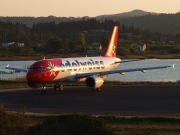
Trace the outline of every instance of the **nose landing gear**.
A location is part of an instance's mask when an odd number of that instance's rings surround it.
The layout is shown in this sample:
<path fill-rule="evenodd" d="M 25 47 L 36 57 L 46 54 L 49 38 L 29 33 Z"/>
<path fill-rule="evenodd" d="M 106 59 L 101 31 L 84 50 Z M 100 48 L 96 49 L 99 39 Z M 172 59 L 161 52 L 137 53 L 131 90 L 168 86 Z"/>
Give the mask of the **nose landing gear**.
<path fill-rule="evenodd" d="M 43 84 L 42 89 L 42 93 L 40 94 L 45 95 L 46 95 L 46 89 L 45 85 L 47 84 Z"/>

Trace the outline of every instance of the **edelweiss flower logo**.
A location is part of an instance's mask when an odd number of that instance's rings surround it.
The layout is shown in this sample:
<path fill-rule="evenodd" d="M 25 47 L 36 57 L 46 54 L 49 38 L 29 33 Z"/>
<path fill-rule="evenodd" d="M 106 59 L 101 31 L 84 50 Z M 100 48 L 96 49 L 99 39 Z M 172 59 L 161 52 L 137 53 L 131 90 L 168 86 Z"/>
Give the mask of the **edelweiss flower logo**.
<path fill-rule="evenodd" d="M 111 48 L 111 53 L 114 54 L 115 54 L 115 50 L 116 48 L 115 43 Z"/>
<path fill-rule="evenodd" d="M 50 76 L 54 75 L 55 76 L 56 76 L 55 69 L 55 65 L 50 62 L 48 62 L 48 66 L 47 69 L 49 69 L 51 73 Z"/>

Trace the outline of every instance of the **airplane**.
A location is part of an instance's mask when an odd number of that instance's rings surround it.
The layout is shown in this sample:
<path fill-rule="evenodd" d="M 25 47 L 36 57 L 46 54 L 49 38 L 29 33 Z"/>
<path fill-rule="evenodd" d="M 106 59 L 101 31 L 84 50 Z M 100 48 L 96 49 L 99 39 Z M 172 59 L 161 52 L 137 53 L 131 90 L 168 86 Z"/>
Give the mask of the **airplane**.
<path fill-rule="evenodd" d="M 121 59 L 116 57 L 116 54 L 118 42 L 118 26 L 114 26 L 114 27 L 108 47 L 104 55 L 105 56 L 91 57 L 87 57 L 67 58 L 45 59 L 40 60 L 32 64 L 29 69 L 24 69 L 9 67 L 9 65 L 6 66 L 6 69 L 9 69 L 18 71 L 27 72 L 26 77 L 29 87 L 34 88 L 38 88 L 42 87 L 42 94 L 46 93 L 45 87 L 47 83 L 52 82 L 58 83 L 56 82 L 70 81 L 85 82 L 86 86 L 91 89 L 99 91 L 104 82 L 105 78 L 110 74 L 113 74 L 118 73 L 123 75 L 127 72 L 129 72 L 140 71 L 144 73 L 148 70 L 160 69 L 172 67 L 174 68 L 175 64 L 171 65 L 152 67 L 147 67 L 130 69 L 118 70 L 114 70 L 120 63 L 127 62 L 136 61 L 138 60 L 125 61 L 121 61 Z"/>

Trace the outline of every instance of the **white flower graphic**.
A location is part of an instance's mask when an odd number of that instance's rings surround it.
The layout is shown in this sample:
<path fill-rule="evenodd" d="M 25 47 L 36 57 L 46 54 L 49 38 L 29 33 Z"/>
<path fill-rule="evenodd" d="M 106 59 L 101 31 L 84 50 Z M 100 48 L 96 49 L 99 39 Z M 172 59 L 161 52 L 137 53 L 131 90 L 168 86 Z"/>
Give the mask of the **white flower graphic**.
<path fill-rule="evenodd" d="M 48 62 L 48 66 L 47 69 L 49 69 L 51 73 L 50 76 L 54 75 L 55 77 L 56 75 L 55 71 L 56 73 L 55 66 L 55 65 L 50 62 Z"/>
<path fill-rule="evenodd" d="M 115 52 L 116 48 L 115 43 L 112 47 L 111 45 L 111 54 L 115 55 Z"/>

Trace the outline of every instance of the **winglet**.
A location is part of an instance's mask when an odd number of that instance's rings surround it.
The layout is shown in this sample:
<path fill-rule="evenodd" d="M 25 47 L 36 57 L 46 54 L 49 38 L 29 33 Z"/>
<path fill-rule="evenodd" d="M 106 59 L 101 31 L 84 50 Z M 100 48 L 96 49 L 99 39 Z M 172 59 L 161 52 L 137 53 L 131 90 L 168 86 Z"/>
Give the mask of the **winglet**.
<path fill-rule="evenodd" d="M 9 63 L 6 67 L 7 69 L 9 67 Z"/>
<path fill-rule="evenodd" d="M 118 39 L 118 26 L 115 26 L 110 40 L 106 53 L 104 56 L 105 57 L 116 57 L 117 44 L 118 42 L 117 43 Z"/>

